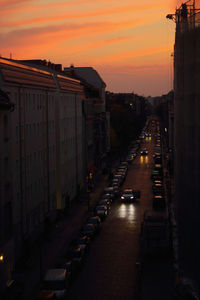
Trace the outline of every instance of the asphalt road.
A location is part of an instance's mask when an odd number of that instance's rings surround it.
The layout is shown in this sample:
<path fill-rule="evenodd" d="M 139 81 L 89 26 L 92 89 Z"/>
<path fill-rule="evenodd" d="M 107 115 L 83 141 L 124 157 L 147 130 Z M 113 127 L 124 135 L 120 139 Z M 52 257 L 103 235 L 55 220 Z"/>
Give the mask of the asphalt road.
<path fill-rule="evenodd" d="M 154 147 L 153 141 L 148 139 L 142 144 L 149 152 L 148 157 L 141 157 L 138 155 L 130 166 L 127 176 L 122 188 L 133 188 L 141 191 L 141 197 L 137 203 L 129 204 L 122 204 L 119 199 L 112 205 L 110 214 L 103 224 L 101 231 L 92 243 L 89 253 L 82 269 L 70 289 L 70 293 L 67 299 L 74 300 L 82 299 L 93 300 L 108 300 L 106 299 L 129 300 L 134 299 L 136 289 L 135 282 L 137 273 L 136 262 L 138 258 L 139 250 L 139 238 L 142 218 L 145 210 L 152 207 L 152 185 L 150 177 L 153 161 L 152 155 Z"/>

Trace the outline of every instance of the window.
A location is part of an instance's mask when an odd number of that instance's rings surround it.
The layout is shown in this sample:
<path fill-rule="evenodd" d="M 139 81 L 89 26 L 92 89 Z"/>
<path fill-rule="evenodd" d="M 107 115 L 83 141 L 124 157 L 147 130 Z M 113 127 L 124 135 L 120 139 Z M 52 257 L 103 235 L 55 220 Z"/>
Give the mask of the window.
<path fill-rule="evenodd" d="M 6 143 L 9 139 L 8 132 L 8 116 L 6 115 L 4 115 L 3 124 L 4 122 L 4 140 Z"/>
<path fill-rule="evenodd" d="M 35 94 L 33 94 L 33 110 L 35 110 L 36 103 L 35 98 Z"/>
<path fill-rule="evenodd" d="M 16 127 L 16 140 L 18 141 L 19 136 L 18 127 L 17 125 Z"/>
<path fill-rule="evenodd" d="M 8 176 L 9 172 L 8 167 L 8 157 L 5 157 L 4 160 L 4 175 L 5 181 L 8 180 Z"/>
<path fill-rule="evenodd" d="M 12 231 L 12 211 L 11 202 L 9 202 L 4 205 L 4 222 L 5 226 L 4 230 L 5 234 L 5 238 L 9 237 L 11 235 Z"/>

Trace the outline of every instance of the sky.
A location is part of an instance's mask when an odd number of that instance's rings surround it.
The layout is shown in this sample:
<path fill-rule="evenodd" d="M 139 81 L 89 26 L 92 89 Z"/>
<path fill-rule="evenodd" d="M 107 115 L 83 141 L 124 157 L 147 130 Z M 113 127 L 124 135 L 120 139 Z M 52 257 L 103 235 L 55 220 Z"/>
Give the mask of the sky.
<path fill-rule="evenodd" d="M 176 5 L 182 1 L 170 0 L 90 0 L 0 0 L 1 7 L 0 14 L 0 56 L 9 58 L 11 53 L 13 59 L 45 59 L 55 63 L 61 63 L 65 68 L 72 64 L 76 67 L 92 67 L 97 70 L 107 86 L 107 90 L 113 92 L 132 92 L 146 96 L 158 96 L 169 92 L 173 87 L 173 52 L 175 32 L 175 24 L 166 18 L 167 14 L 175 12 Z"/>

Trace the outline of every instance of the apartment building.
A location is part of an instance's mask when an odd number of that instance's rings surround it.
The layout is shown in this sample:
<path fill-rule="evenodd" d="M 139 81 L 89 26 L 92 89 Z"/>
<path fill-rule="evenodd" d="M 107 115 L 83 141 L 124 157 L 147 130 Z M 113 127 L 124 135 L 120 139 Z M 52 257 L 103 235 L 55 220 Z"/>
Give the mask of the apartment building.
<path fill-rule="evenodd" d="M 4 216 L 6 221 L 11 223 L 5 225 L 8 231 L 11 226 L 13 230 L 13 243 L 10 251 L 14 253 L 12 266 L 22 253 L 27 253 L 31 244 L 50 222 L 56 218 L 56 212 L 65 208 L 74 198 L 79 187 L 84 184 L 82 158 L 82 103 L 83 91 L 79 80 L 70 78 L 58 71 L 50 69 L 46 64 L 41 67 L 36 65 L 0 58 L 0 87 L 7 95 L 16 108 L 12 113 L 8 113 L 8 117 L 2 116 L 4 124 L 9 124 L 9 133 L 11 137 L 3 149 L 1 148 L 1 162 L 6 166 L 1 168 L 1 178 L 6 179 L 5 186 L 7 190 L 4 194 L 1 189 L 0 206 L 5 208 Z M 2 232 L 7 233 L 1 227 Z"/>
<path fill-rule="evenodd" d="M 13 175 L 11 171 L 12 164 L 11 145 L 11 141 L 12 137 L 11 132 L 11 114 L 13 114 L 14 109 L 14 105 L 10 101 L 8 94 L 2 89 L 0 80 L 0 279 L 0 291 L 4 289 L 6 284 L 6 279 L 11 279 L 11 273 L 13 269 L 14 253 L 13 225 L 12 220 L 13 210 L 12 212 L 13 202 L 13 196 L 12 181 Z"/>
<path fill-rule="evenodd" d="M 110 114 L 106 111 L 105 102 L 105 91 L 106 85 L 99 74 L 94 68 L 90 67 L 76 67 L 72 66 L 64 68 L 64 71 L 70 76 L 77 79 L 81 80 L 84 90 L 83 112 L 84 112 L 85 140 L 84 144 L 85 155 L 85 159 L 84 163 L 87 177 L 87 172 L 96 173 L 101 172 L 106 167 L 107 159 L 107 154 L 110 149 L 110 131 L 109 127 L 110 121 Z"/>
<path fill-rule="evenodd" d="M 177 10 L 175 15 L 170 15 L 176 22 L 176 33 L 174 59 L 174 71 L 175 75 L 174 82 L 174 91 L 175 95 L 174 102 L 174 147 L 175 151 L 174 155 L 175 163 L 175 197 L 176 211 L 178 230 L 178 253 L 179 273 L 181 278 L 188 281 L 194 288 L 199 289 L 200 283 L 200 261 L 199 257 L 200 247 L 199 235 L 200 219 L 199 217 L 200 213 L 200 186 L 199 184 L 200 170 L 200 87 L 199 83 L 200 79 L 200 10 L 195 8 L 195 1 L 187 1 Z"/>

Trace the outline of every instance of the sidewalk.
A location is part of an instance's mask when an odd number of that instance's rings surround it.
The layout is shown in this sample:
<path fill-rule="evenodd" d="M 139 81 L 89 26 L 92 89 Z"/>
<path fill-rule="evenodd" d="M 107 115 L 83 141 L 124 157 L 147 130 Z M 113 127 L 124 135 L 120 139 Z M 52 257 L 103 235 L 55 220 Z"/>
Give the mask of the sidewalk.
<path fill-rule="evenodd" d="M 16 290 L 19 290 L 19 295 L 6 295 L 5 300 L 12 300 L 16 299 L 21 300 L 34 299 L 35 294 L 39 287 L 42 277 L 47 269 L 55 266 L 56 262 L 59 258 L 63 256 L 68 246 L 72 240 L 77 236 L 79 232 L 81 227 L 89 214 L 88 208 L 88 201 L 84 200 L 83 202 L 75 203 L 74 204 L 70 211 L 70 214 L 59 221 L 55 225 L 55 226 L 48 236 L 40 239 L 40 242 L 35 244 L 31 256 L 31 266 L 28 268 L 19 269 L 15 271 L 15 276 L 14 278 L 18 284 Z M 103 176 L 103 174 L 96 184 L 94 192 L 90 194 L 90 200 L 89 204 L 91 209 L 93 208 L 104 188 L 108 183 L 108 176 Z M 21 294 L 20 290 L 24 290 Z"/>

